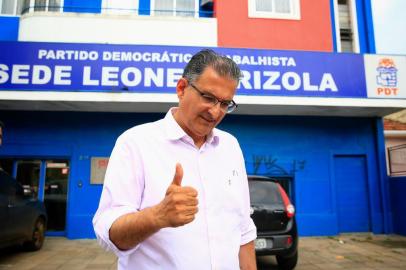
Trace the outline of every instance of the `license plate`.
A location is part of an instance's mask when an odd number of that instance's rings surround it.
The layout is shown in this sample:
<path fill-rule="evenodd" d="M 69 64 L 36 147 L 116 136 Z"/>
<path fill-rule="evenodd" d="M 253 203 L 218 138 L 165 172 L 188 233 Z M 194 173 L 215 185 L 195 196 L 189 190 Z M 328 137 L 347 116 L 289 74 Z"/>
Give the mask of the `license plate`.
<path fill-rule="evenodd" d="M 267 247 L 267 243 L 266 239 L 256 239 L 255 242 L 255 249 L 265 249 Z"/>

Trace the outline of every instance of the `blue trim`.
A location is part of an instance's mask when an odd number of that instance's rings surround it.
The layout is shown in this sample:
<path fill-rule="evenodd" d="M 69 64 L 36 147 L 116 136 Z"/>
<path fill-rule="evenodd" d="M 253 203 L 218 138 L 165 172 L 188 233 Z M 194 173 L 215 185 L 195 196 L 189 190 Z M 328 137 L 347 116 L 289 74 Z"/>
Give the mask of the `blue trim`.
<path fill-rule="evenodd" d="M 368 51 L 366 40 L 367 31 L 366 30 L 365 21 L 364 4 L 364 0 L 357 0 L 355 1 L 356 9 L 356 14 L 358 29 L 358 37 L 359 47 L 360 53 L 364 53 Z"/>
<path fill-rule="evenodd" d="M 15 159 L 13 162 L 13 170 L 12 175 L 16 180 L 17 178 L 17 162 Z"/>
<path fill-rule="evenodd" d="M 330 12 L 332 28 L 332 32 L 333 46 L 333 51 L 336 52 L 337 52 L 337 40 L 336 33 L 335 20 L 335 16 L 334 11 L 335 13 L 334 6 L 334 1 L 336 0 L 330 0 Z"/>
<path fill-rule="evenodd" d="M 151 1 L 149 0 L 139 0 L 139 15 L 150 15 L 151 11 Z"/>
<path fill-rule="evenodd" d="M 371 1 L 370 0 L 364 1 L 366 0 L 356 0 L 357 20 L 358 25 L 359 41 L 360 53 L 375 53 L 374 35 L 373 31 Z"/>
<path fill-rule="evenodd" d="M 380 185 L 381 195 L 382 209 L 384 224 L 384 233 L 392 233 L 393 231 L 392 216 L 390 206 L 389 181 L 389 177 L 387 175 L 386 162 L 385 155 L 386 151 L 385 144 L 384 132 L 383 119 L 381 118 L 376 118 L 376 148 L 377 153 L 378 177 L 379 177 L 378 181 Z"/>
<path fill-rule="evenodd" d="M 15 16 L 0 16 L 0 41 L 18 41 L 19 17 Z"/>
<path fill-rule="evenodd" d="M 365 16 L 367 35 L 367 41 L 368 47 L 369 49 L 367 53 L 376 53 L 375 39 L 374 34 L 373 18 L 372 9 L 371 0 L 367 0 L 363 3 L 365 3 Z"/>
<path fill-rule="evenodd" d="M 63 11 L 66 12 L 88 13 L 101 13 L 101 10 L 102 0 L 89 0 L 85 1 L 81 0 L 65 0 L 64 3 Z"/>
<path fill-rule="evenodd" d="M 201 3 L 202 0 L 199 0 L 199 17 L 210 17 L 208 18 L 214 17 L 214 13 L 213 8 L 214 3 L 213 2 L 209 2 L 202 6 Z"/>
<path fill-rule="evenodd" d="M 44 201 L 44 192 L 45 186 L 46 168 L 46 162 L 43 160 L 41 160 L 40 165 L 40 171 L 38 187 L 38 198 L 40 201 Z"/>
<path fill-rule="evenodd" d="M 47 236 L 55 237 L 66 236 L 66 232 L 64 231 L 46 231 L 45 234 Z"/>

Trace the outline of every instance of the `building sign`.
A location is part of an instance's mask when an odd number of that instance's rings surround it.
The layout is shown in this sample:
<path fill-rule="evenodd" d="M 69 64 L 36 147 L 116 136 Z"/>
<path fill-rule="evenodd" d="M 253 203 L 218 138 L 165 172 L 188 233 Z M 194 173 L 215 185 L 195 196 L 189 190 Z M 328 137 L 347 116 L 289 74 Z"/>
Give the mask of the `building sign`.
<path fill-rule="evenodd" d="M 365 55 L 364 58 L 366 73 L 366 77 L 368 97 L 379 98 L 406 98 L 406 57 L 400 56 L 376 55 Z"/>
<path fill-rule="evenodd" d="M 89 91 L 94 92 L 175 93 L 176 82 L 181 77 L 183 69 L 194 53 L 202 49 L 197 47 L 129 45 L 82 44 L 27 42 L 0 42 L 0 90 L 66 91 L 71 92 Z M 231 58 L 241 67 L 243 75 L 237 94 L 244 95 L 306 96 L 311 97 L 343 97 L 366 98 L 367 94 L 363 56 L 358 54 L 345 54 L 314 52 L 282 51 L 221 48 L 212 49 Z M 381 83 L 391 82 L 385 79 L 388 73 L 394 74 L 395 69 L 385 66 L 386 61 L 381 63 Z M 405 68 L 396 65 L 397 83 L 401 83 L 399 79 L 400 70 Z M 378 64 L 374 64 L 375 70 L 373 75 L 366 75 L 375 81 Z M 399 84 L 397 94 L 401 93 Z M 385 89 L 392 86 L 381 86 Z"/>
<path fill-rule="evenodd" d="M 90 180 L 91 184 L 102 184 L 104 183 L 104 179 L 109 159 L 108 157 L 92 157 L 91 160 L 91 176 Z"/>

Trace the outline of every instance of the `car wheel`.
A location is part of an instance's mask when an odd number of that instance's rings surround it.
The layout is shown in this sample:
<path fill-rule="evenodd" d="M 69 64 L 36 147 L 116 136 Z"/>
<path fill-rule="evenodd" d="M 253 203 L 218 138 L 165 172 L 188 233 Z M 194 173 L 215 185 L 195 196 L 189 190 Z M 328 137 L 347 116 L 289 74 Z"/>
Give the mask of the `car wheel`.
<path fill-rule="evenodd" d="M 297 264 L 298 258 L 298 253 L 297 250 L 294 254 L 288 257 L 286 256 L 276 256 L 276 258 L 279 268 L 285 270 L 289 270 L 294 269 Z"/>
<path fill-rule="evenodd" d="M 32 236 L 30 240 L 24 243 L 24 248 L 25 246 L 26 250 L 32 251 L 36 251 L 40 249 L 41 249 L 42 246 L 45 238 L 45 231 L 46 227 L 45 222 L 43 218 L 38 218 L 35 223 L 33 230 Z"/>

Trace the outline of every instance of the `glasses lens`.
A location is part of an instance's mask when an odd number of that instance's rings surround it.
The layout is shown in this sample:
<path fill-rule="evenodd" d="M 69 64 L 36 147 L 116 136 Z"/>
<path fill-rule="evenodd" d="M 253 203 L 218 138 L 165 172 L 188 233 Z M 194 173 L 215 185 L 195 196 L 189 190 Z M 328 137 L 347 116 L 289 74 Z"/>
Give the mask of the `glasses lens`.
<path fill-rule="evenodd" d="M 231 113 L 232 112 L 237 108 L 237 104 L 233 101 L 231 101 L 228 105 L 227 109 L 227 113 Z"/>
<path fill-rule="evenodd" d="M 217 103 L 217 99 L 212 96 L 203 94 L 204 95 L 201 95 L 203 99 L 204 102 L 209 104 L 214 105 Z"/>

